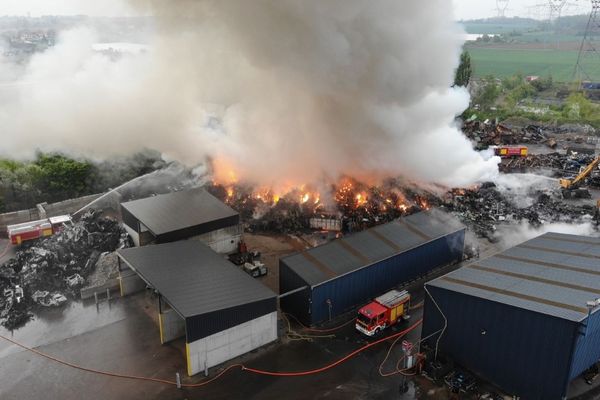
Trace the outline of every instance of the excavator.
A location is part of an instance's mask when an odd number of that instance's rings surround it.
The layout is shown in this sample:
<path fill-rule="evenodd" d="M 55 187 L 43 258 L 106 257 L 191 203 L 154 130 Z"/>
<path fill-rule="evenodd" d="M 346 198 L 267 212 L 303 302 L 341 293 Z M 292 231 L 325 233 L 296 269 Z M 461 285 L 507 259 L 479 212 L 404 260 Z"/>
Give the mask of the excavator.
<path fill-rule="evenodd" d="M 584 182 L 586 178 L 591 174 L 593 170 L 597 168 L 600 163 L 600 156 L 598 156 L 588 165 L 573 179 L 568 179 L 564 178 L 559 180 L 560 185 L 562 188 L 562 192 L 563 198 L 567 199 L 574 198 L 591 198 L 591 194 L 587 188 L 582 188 L 581 186 Z"/>

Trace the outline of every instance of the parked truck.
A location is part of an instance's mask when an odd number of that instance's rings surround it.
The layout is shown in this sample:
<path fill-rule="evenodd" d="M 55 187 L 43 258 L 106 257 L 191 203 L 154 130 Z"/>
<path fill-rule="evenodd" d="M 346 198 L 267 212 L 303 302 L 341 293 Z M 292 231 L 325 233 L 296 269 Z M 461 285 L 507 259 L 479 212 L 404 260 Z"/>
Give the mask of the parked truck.
<path fill-rule="evenodd" d="M 66 215 L 54 217 L 24 223 L 7 226 L 7 230 L 8 236 L 12 244 L 19 245 L 25 241 L 37 239 L 41 237 L 51 236 L 62 230 L 64 224 L 72 222 L 70 216 Z"/>
<path fill-rule="evenodd" d="M 358 331 L 368 336 L 373 336 L 390 326 L 394 325 L 400 321 L 409 319 L 410 301 L 411 295 L 406 291 L 392 290 L 380 296 L 370 303 L 359 309 L 355 326 Z"/>
<path fill-rule="evenodd" d="M 499 146 L 494 148 L 495 155 L 503 158 L 526 157 L 528 154 L 528 148 L 525 146 Z"/>

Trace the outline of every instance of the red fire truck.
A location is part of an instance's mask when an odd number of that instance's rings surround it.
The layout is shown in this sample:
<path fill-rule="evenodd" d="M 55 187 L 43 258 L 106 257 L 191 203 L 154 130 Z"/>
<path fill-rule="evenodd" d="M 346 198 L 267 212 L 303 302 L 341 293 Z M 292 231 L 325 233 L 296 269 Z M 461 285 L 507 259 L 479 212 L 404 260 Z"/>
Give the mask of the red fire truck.
<path fill-rule="evenodd" d="M 20 245 L 24 241 L 33 240 L 42 237 L 50 236 L 60 231 L 65 224 L 71 221 L 70 216 L 66 215 L 54 217 L 24 223 L 7 226 L 7 232 L 12 244 Z"/>
<path fill-rule="evenodd" d="M 496 156 L 500 156 L 501 158 L 524 157 L 528 156 L 528 148 L 525 146 L 500 146 L 494 148 L 495 154 Z"/>
<path fill-rule="evenodd" d="M 383 295 L 378 297 L 372 302 L 363 307 L 358 311 L 358 315 L 355 326 L 358 331 L 368 336 L 373 336 L 388 327 L 395 324 L 400 320 L 405 320 L 409 318 L 408 313 L 410 309 L 410 294 L 406 291 L 393 290 Z"/>

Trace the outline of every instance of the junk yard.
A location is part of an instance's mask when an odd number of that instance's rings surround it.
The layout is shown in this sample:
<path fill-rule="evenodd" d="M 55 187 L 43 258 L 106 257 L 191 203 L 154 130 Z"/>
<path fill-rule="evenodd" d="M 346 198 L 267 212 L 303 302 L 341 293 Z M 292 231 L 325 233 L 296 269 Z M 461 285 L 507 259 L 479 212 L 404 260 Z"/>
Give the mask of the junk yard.
<path fill-rule="evenodd" d="M 509 1 L 496 1 L 498 17 L 484 18 L 491 8 L 440 0 L 371 4 L 358 0 L 302 2 L 175 0 L 167 7 L 154 1 L 120 1 L 114 16 L 81 16 L 92 9 L 71 10 L 76 16 L 35 17 L 42 9 L 14 11 L 28 15 L 0 17 L 0 68 L 8 81 L 0 81 L 0 124 L 10 134 L 0 149 L 0 399 L 469 399 L 591 400 L 600 398 L 600 116 L 598 63 L 589 60 L 600 26 L 600 3 L 569 13 L 567 2 L 550 2 L 550 18 L 507 17 Z M 492 70 L 481 54 L 519 49 L 531 57 L 544 40 L 543 51 L 576 51 L 570 81 L 562 69 L 557 80 L 523 63 L 528 74 L 482 76 L 478 69 Z"/>

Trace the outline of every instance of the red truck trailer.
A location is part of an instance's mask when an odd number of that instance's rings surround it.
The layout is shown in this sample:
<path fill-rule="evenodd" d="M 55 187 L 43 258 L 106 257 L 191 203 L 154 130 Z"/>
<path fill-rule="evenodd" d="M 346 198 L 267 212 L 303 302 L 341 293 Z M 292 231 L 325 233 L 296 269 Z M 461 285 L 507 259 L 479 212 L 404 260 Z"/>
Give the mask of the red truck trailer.
<path fill-rule="evenodd" d="M 409 318 L 408 314 L 410 307 L 410 294 L 406 291 L 392 290 L 377 298 L 372 302 L 359 309 L 355 327 L 360 332 L 368 336 L 373 336 L 388 327 L 395 324 L 400 320 L 405 320 Z"/>
<path fill-rule="evenodd" d="M 495 155 L 500 156 L 501 158 L 524 157 L 528 156 L 528 148 L 525 146 L 500 146 L 495 148 Z"/>
<path fill-rule="evenodd" d="M 37 239 L 41 237 L 51 236 L 61 230 L 65 223 L 70 222 L 71 218 L 67 215 L 63 215 L 19 224 L 9 225 L 7 227 L 8 236 L 12 244 L 18 245 L 25 241 Z"/>

